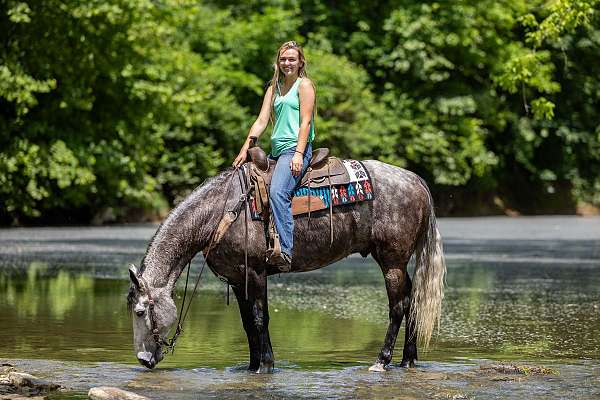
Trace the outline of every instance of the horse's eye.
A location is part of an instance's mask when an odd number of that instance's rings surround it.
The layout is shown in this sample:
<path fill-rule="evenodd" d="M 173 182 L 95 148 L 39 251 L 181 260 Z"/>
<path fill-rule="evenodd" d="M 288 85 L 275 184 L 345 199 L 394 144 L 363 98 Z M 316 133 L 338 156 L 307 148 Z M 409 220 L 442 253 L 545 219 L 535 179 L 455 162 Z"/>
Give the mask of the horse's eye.
<path fill-rule="evenodd" d="M 143 317 L 145 313 L 145 310 L 138 310 L 137 309 L 136 314 L 138 317 Z"/>

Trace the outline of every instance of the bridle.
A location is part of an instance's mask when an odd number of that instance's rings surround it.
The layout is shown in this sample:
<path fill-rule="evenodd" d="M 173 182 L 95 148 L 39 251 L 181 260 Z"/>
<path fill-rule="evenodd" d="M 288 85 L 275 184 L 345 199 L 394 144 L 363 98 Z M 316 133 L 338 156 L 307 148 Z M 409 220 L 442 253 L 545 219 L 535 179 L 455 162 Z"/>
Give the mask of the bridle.
<path fill-rule="evenodd" d="M 151 294 L 150 287 L 140 271 L 136 276 L 140 285 L 138 289 L 141 294 L 145 294 L 148 298 L 148 316 L 150 321 L 152 336 L 157 346 L 164 346 L 163 355 L 174 352 L 176 341 L 183 331 L 182 326 L 187 316 L 193 299 L 196 294 L 206 263 L 210 251 L 215 245 L 215 238 L 220 227 L 218 225 L 211 234 L 211 238 L 208 245 L 204 250 L 203 262 L 192 293 L 184 314 L 183 310 L 185 305 L 189 278 L 189 274 L 192 260 L 187 264 L 187 268 L 185 289 L 176 329 L 173 335 L 170 339 L 161 338 L 157 325 L 156 316 L 154 310 L 155 302 Z M 241 208 L 244 203 L 248 208 L 248 195 L 247 190 L 241 180 L 240 174 L 244 174 L 236 167 L 242 190 L 242 194 L 233 210 L 227 212 L 234 214 L 236 220 Z M 248 266 L 247 243 L 248 229 L 247 212 L 245 213 L 246 237 L 245 265 L 246 275 L 246 299 L 247 297 Z M 221 220 L 225 214 L 225 208 L 229 194 L 231 181 L 234 174 L 231 174 L 227 183 L 227 190 L 223 207 Z M 213 272 L 222 279 L 214 270 Z M 229 281 L 225 282 L 229 285 Z"/>
<path fill-rule="evenodd" d="M 167 350 L 163 351 L 163 354 L 167 354 L 169 350 L 173 351 L 174 349 L 177 338 L 182 332 L 181 325 L 178 323 L 175 334 L 172 339 L 166 340 L 160 337 L 159 331 L 157 327 L 156 318 L 154 311 L 155 303 L 150 291 L 150 287 L 144 277 L 140 274 L 138 274 L 137 277 L 140 284 L 139 290 L 141 294 L 147 295 L 148 299 L 148 315 L 150 322 L 152 335 L 156 344 L 159 346 L 165 346 Z"/>
<path fill-rule="evenodd" d="M 180 310 L 176 329 L 173 335 L 170 339 L 161 338 L 157 327 L 156 316 L 154 310 L 155 302 L 151 294 L 150 287 L 141 273 L 136 274 L 140 285 L 138 289 L 141 294 L 145 294 L 148 298 L 148 316 L 150 321 L 152 336 L 157 346 L 164 346 L 163 355 L 174 352 L 176 341 L 183 331 L 182 326 L 186 318 L 193 299 L 197 291 L 206 263 L 212 244 L 212 238 L 204 258 L 203 263 L 191 296 L 184 314 L 183 310 L 186 304 L 186 299 L 189 277 L 189 273 L 191 266 L 191 259 L 185 268 L 187 268 L 186 281 L 182 305 Z"/>

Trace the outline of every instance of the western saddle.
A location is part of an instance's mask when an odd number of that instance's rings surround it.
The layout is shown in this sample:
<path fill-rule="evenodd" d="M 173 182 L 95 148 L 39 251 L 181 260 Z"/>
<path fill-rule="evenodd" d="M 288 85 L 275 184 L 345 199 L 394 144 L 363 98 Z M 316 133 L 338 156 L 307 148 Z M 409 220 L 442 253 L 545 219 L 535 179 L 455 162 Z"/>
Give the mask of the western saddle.
<path fill-rule="evenodd" d="M 306 196 L 295 196 L 292 200 L 292 214 L 296 215 L 308 213 L 309 218 L 312 211 L 329 208 L 330 226 L 330 240 L 333 241 L 332 209 L 332 202 L 328 202 L 328 206 L 317 196 L 311 195 L 311 189 L 326 188 L 330 191 L 332 186 L 349 182 L 350 177 L 341 159 L 329 155 L 329 148 L 319 148 L 314 150 L 309 164 L 297 187 L 309 189 Z M 251 136 L 251 142 L 248 150 L 246 175 L 249 182 L 249 193 L 253 193 L 255 201 L 256 210 L 268 226 L 267 254 L 279 256 L 281 252 L 279 237 L 271 217 L 269 197 L 269 189 L 276 161 L 269 159 L 264 150 L 256 145 L 256 138 Z"/>
<path fill-rule="evenodd" d="M 314 150 L 308 167 L 302 177 L 298 186 L 312 189 L 328 187 L 349 182 L 349 175 L 341 159 L 329 155 L 329 148 L 319 148 Z M 269 189 L 276 162 L 268 158 L 264 150 L 256 145 L 256 139 L 252 136 L 247 158 L 249 177 L 256 201 L 256 206 L 263 219 L 267 219 L 269 210 Z M 297 202 L 299 198 L 294 197 L 292 203 L 292 215 L 298 215 L 325 208 L 319 205 L 309 191 L 307 198 Z M 311 196 L 316 201 L 311 205 Z"/>

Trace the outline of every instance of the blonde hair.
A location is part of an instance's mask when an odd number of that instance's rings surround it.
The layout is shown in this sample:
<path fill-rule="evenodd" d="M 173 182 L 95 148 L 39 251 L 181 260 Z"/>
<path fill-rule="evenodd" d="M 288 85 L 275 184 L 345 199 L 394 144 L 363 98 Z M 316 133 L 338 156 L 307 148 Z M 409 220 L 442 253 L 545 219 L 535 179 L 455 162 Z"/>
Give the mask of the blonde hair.
<path fill-rule="evenodd" d="M 269 84 L 272 88 L 271 111 L 271 122 L 274 122 L 274 102 L 277 94 L 282 93 L 280 91 L 282 80 L 280 72 L 279 60 L 282 53 L 290 49 L 293 49 L 297 51 L 301 65 L 298 72 L 298 76 L 302 78 L 304 77 L 308 78 L 307 68 L 307 64 L 303 49 L 296 41 L 288 41 L 281 45 L 278 50 L 273 64 L 274 72 L 273 76 Z M 316 112 L 316 96 L 315 100 L 313 115 L 313 123 Z M 311 82 L 316 95 L 316 88 L 313 82 Z"/>
<path fill-rule="evenodd" d="M 299 56 L 299 61 L 301 62 L 301 66 L 299 67 L 298 76 L 301 77 L 308 77 L 306 69 L 306 61 L 302 47 L 298 45 L 296 41 L 289 41 L 284 43 L 280 46 L 278 50 L 273 64 L 274 72 L 273 76 L 270 82 L 270 85 L 273 86 L 273 91 L 277 90 L 279 92 L 281 82 L 281 78 L 280 74 L 281 70 L 279 64 L 279 59 L 282 53 L 290 49 L 293 49 L 297 51 Z"/>

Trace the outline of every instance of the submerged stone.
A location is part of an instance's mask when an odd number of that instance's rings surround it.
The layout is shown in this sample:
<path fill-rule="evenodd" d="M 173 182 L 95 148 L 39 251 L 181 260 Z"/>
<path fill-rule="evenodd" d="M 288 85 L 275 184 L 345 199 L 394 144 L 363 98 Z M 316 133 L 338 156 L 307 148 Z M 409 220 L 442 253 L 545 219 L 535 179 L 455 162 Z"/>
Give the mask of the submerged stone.
<path fill-rule="evenodd" d="M 9 373 L 15 370 L 14 366 L 10 365 L 12 364 L 2 363 L 4 364 L 0 364 L 0 379 L 5 378 L 7 377 Z"/>
<path fill-rule="evenodd" d="M 46 398 L 42 396 L 35 396 L 33 397 L 25 395 L 15 394 L 3 394 L 5 395 L 0 394 L 0 400 L 43 400 Z"/>
<path fill-rule="evenodd" d="M 554 370 L 554 369 L 542 366 L 521 365 L 511 364 L 493 364 L 489 365 L 480 365 L 480 370 L 487 372 L 497 372 L 503 374 L 532 375 L 558 375 L 558 371 Z"/>
<path fill-rule="evenodd" d="M 12 371 L 8 375 L 8 379 L 12 385 L 18 388 L 30 388 L 35 389 L 41 391 L 49 391 L 58 389 L 60 385 L 51 382 L 34 376 L 26 373 Z"/>
<path fill-rule="evenodd" d="M 92 400 L 151 400 L 144 396 L 139 395 L 135 393 L 127 391 L 114 387 L 101 386 L 103 387 L 95 387 L 90 389 L 88 393 L 88 397 Z"/>
<path fill-rule="evenodd" d="M 16 372 L 13 366 L 9 364 L 2 364 L 0 367 L 0 400 L 4 400 L 9 399 L 13 400 L 32 399 L 40 400 L 46 398 L 43 396 L 37 396 L 41 393 L 57 389 L 61 386 L 26 373 Z"/>

